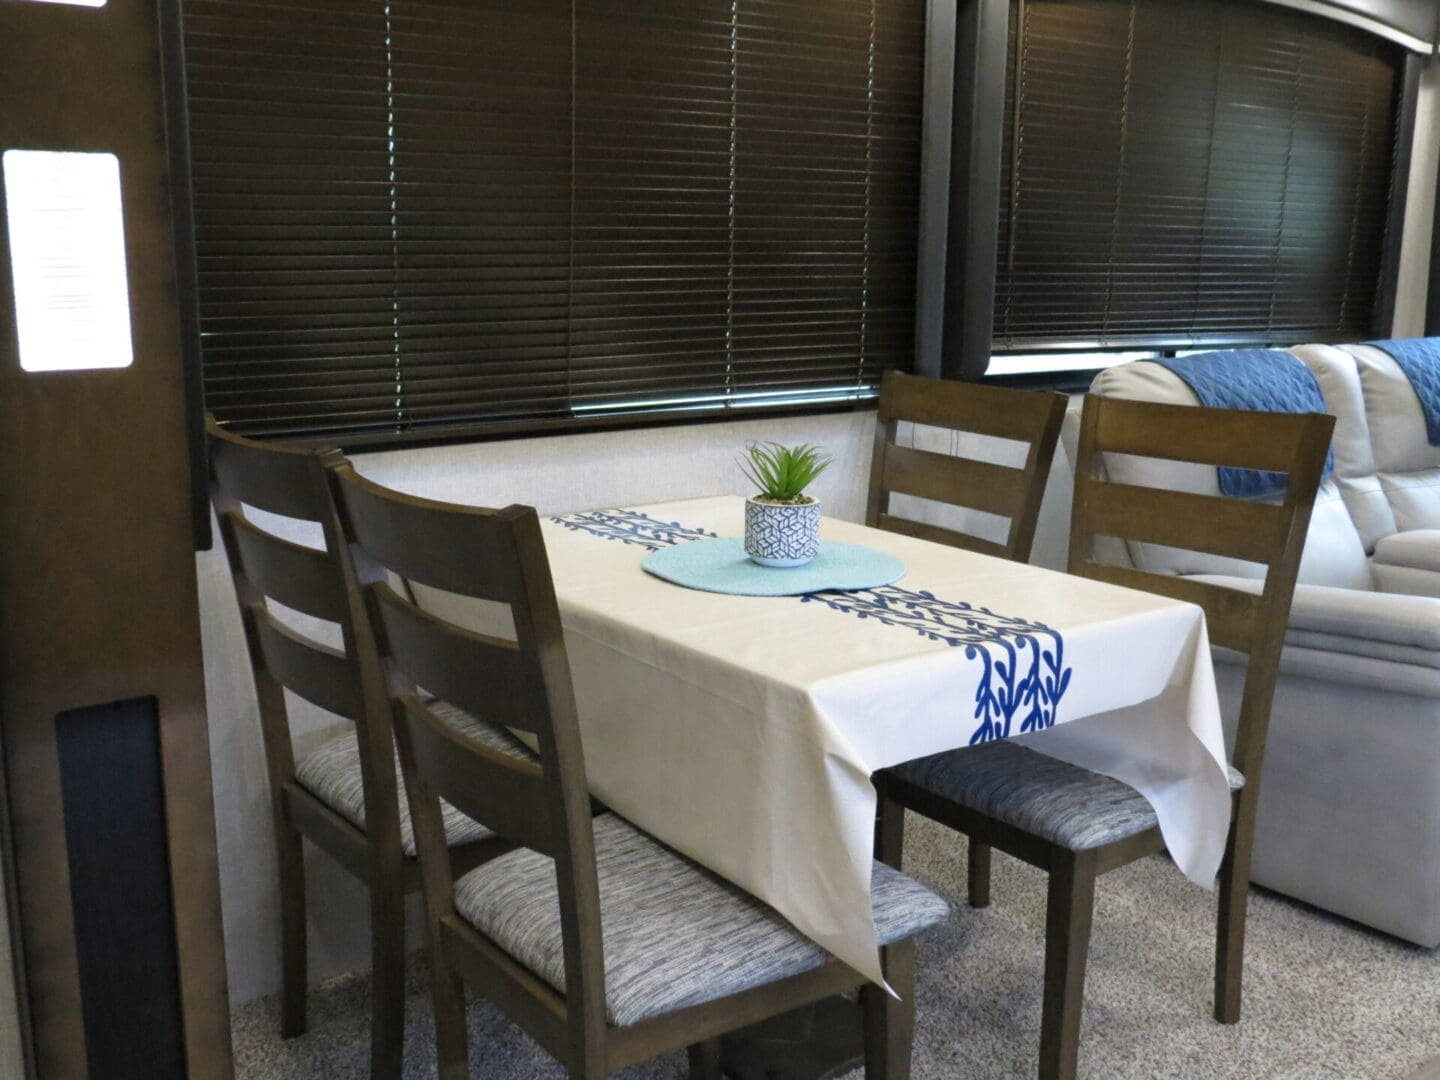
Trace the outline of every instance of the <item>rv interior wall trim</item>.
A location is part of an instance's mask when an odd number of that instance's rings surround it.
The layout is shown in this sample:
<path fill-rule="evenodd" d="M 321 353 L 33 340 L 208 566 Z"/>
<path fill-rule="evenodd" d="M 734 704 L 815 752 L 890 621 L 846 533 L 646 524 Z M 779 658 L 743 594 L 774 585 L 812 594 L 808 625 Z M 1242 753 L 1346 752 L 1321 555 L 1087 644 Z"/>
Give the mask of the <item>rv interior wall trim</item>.
<path fill-rule="evenodd" d="M 928 0 L 923 116 L 921 182 L 916 305 L 916 373 L 934 376 L 940 375 L 944 312 L 954 103 L 956 0 Z"/>
<path fill-rule="evenodd" d="M 1421 336 L 1426 333 L 1426 310 L 1432 259 L 1440 254 L 1434 248 L 1434 228 L 1437 204 L 1437 187 L 1440 183 L 1440 61 L 1432 60 L 1422 73 L 1416 105 L 1414 136 L 1411 152 L 1411 162 L 1392 331 L 1395 337 Z"/>
<path fill-rule="evenodd" d="M 1428 38 L 1419 36 L 1363 12 L 1325 0 L 1263 0 L 1265 2 L 1298 10 L 1355 26 L 1394 42 L 1412 51 L 1425 55 L 1432 55 L 1436 51 L 1435 30 L 1427 27 Z M 1398 5 L 1380 3 L 1367 5 L 1385 10 Z"/>

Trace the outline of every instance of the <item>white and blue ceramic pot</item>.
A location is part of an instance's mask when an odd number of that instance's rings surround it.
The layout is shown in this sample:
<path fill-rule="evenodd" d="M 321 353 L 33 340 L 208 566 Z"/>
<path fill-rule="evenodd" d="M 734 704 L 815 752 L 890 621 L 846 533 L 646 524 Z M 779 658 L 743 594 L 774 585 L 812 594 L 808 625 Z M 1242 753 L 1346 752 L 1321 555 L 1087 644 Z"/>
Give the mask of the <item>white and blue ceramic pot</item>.
<path fill-rule="evenodd" d="M 766 567 L 797 567 L 809 563 L 818 552 L 820 517 L 820 502 L 813 499 L 806 503 L 793 504 L 759 501 L 753 497 L 746 502 L 744 550 L 753 562 Z"/>

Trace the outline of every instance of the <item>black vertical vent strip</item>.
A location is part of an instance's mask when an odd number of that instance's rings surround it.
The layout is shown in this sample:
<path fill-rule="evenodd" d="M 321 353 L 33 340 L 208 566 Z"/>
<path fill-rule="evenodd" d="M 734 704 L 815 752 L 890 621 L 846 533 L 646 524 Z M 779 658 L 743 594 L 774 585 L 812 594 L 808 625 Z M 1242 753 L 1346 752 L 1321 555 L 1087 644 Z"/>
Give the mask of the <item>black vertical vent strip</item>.
<path fill-rule="evenodd" d="M 443 0 L 186 0 L 203 353 L 208 407 L 242 433 L 350 440 L 560 425 L 594 415 L 679 407 L 714 408 L 776 396 L 870 392 L 885 369 L 913 365 L 925 0 Z"/>
<path fill-rule="evenodd" d="M 1354 27 L 1308 13 L 1240 0 L 1014 0 L 995 305 L 995 347 L 1013 351 L 1062 348 L 1185 347 L 1356 340 L 1370 335 L 1382 273 L 1403 57 L 1400 47 Z"/>
<path fill-rule="evenodd" d="M 108 1080 L 185 1080 L 186 1074 L 160 748 L 158 706 L 152 697 L 66 711 L 56 718 L 56 739 L 87 1058 L 91 1076 Z"/>

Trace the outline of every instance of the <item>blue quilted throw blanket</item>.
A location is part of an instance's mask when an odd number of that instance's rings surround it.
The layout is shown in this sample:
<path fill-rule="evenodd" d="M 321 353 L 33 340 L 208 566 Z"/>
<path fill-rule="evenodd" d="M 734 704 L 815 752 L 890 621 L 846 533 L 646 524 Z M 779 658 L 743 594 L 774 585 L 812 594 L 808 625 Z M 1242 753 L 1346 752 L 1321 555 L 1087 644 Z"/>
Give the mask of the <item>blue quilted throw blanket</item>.
<path fill-rule="evenodd" d="M 1425 419 L 1429 445 L 1440 446 L 1440 337 L 1411 339 L 1374 341 L 1367 343 L 1384 351 L 1393 357 L 1408 379 L 1421 404 Z"/>
<path fill-rule="evenodd" d="M 1194 391 L 1203 407 L 1252 411 L 1296 413 L 1325 412 L 1325 404 L 1317 380 L 1299 359 L 1285 351 L 1256 349 L 1221 351 L 1154 360 L 1181 378 Z M 1230 497 L 1263 497 L 1285 491 L 1287 477 L 1283 473 L 1222 467 L 1218 468 L 1220 492 Z M 1324 475 L 1329 476 L 1333 467 L 1333 450 L 1326 460 Z"/>

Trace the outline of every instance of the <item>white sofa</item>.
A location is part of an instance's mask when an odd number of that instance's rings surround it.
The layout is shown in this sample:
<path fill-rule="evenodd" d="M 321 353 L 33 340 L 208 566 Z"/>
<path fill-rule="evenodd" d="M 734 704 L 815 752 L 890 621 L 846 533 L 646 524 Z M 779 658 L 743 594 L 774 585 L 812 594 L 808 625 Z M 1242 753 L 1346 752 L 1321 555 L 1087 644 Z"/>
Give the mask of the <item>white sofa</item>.
<path fill-rule="evenodd" d="M 1259 806 L 1253 869 L 1254 882 L 1424 946 L 1440 946 L 1440 447 L 1429 446 L 1423 412 L 1407 378 L 1389 355 L 1373 347 L 1308 345 L 1290 349 L 1316 376 L 1328 410 L 1337 417 L 1334 473 L 1323 485 L 1313 514 L 1273 710 Z M 1103 371 L 1090 392 L 1114 397 L 1196 404 L 1195 395 L 1179 377 L 1158 364 L 1138 362 Z M 1158 546 L 1116 543 L 1112 556 L 1147 569 L 1180 574 L 1259 579 L 1262 567 Z M 1124 457 L 1105 463 L 1114 478 L 1219 494 L 1215 469 Z M 1217 676 L 1227 719 L 1233 723 L 1244 673 L 1235 656 L 1217 652 Z M 1066 436 L 1073 451 L 1074 414 Z"/>

